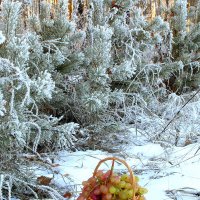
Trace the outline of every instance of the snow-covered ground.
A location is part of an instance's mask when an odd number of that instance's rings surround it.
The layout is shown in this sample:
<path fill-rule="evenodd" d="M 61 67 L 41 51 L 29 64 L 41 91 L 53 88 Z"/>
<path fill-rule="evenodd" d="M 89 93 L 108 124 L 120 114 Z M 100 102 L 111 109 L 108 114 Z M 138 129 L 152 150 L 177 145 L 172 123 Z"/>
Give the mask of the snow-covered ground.
<path fill-rule="evenodd" d="M 93 175 L 92 174 L 96 166 L 101 159 L 112 156 L 118 157 L 124 159 L 130 165 L 134 172 L 140 179 L 140 185 L 146 187 L 149 191 L 146 195 L 146 200 L 168 200 L 172 199 L 181 200 L 200 200 L 200 146 L 198 143 L 189 145 L 184 147 L 164 148 L 159 145 L 145 142 L 141 145 L 136 147 L 135 142 L 136 136 L 133 131 L 132 138 L 130 135 L 130 142 L 125 146 L 123 146 L 122 151 L 114 154 L 110 154 L 99 150 L 93 151 L 90 150 L 86 151 L 79 151 L 70 153 L 65 151 L 59 152 L 55 157 L 53 170 L 55 174 L 51 184 L 55 184 L 62 188 L 63 192 L 74 191 L 80 192 L 81 185 L 82 181 L 86 180 Z M 115 163 L 115 171 L 122 171 L 126 170 L 125 166 L 119 163 Z M 52 171 L 47 172 L 37 171 L 38 176 L 44 175 L 47 176 L 52 177 Z M 102 169 L 110 169 L 109 161 L 108 163 L 101 166 Z"/>

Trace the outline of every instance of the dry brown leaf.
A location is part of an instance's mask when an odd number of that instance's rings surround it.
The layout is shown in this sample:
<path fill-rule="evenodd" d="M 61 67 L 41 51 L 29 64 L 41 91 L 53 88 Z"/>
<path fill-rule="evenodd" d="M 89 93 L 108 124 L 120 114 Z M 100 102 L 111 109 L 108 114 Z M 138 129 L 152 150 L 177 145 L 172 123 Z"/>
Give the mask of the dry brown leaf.
<path fill-rule="evenodd" d="M 53 178 L 45 177 L 46 176 L 41 176 L 37 178 L 37 182 L 42 185 L 49 185 L 50 183 Z"/>
<path fill-rule="evenodd" d="M 52 167 L 56 167 L 60 166 L 60 164 L 51 164 Z"/>
<path fill-rule="evenodd" d="M 185 142 L 184 146 L 186 146 L 192 144 L 192 141 L 190 139 L 186 139 Z"/>
<path fill-rule="evenodd" d="M 67 192 L 62 196 L 65 198 L 71 198 L 72 197 L 72 193 L 68 192 Z"/>

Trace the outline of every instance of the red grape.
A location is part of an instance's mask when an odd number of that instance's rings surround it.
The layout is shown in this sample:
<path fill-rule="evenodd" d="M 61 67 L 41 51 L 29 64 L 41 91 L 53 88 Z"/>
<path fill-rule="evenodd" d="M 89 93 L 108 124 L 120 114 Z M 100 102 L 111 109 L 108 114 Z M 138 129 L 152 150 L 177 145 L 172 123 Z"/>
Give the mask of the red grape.
<path fill-rule="evenodd" d="M 98 170 L 96 174 L 87 180 L 82 182 L 83 187 L 82 192 L 77 199 L 78 200 L 131 200 L 133 197 L 135 192 L 137 200 L 145 200 L 144 196 L 143 196 L 147 191 L 147 189 L 143 188 L 138 184 L 139 179 L 136 175 L 135 177 L 135 181 L 132 186 L 132 184 L 130 180 L 130 176 L 126 174 L 122 174 L 121 176 L 114 174 L 114 172 L 110 170 L 104 173 L 103 172 L 102 170 Z"/>
<path fill-rule="evenodd" d="M 100 195 L 101 193 L 99 186 L 98 188 L 97 188 L 92 192 L 96 195 Z"/>
<path fill-rule="evenodd" d="M 111 200 L 112 198 L 112 194 L 108 193 L 107 195 L 106 193 L 106 197 L 105 195 L 106 200 Z"/>
<path fill-rule="evenodd" d="M 86 199 L 82 196 L 80 196 L 76 199 L 79 200 L 84 200 Z"/>
<path fill-rule="evenodd" d="M 101 193 L 103 194 L 107 194 L 108 193 L 108 189 L 106 185 L 101 185 L 100 188 Z"/>

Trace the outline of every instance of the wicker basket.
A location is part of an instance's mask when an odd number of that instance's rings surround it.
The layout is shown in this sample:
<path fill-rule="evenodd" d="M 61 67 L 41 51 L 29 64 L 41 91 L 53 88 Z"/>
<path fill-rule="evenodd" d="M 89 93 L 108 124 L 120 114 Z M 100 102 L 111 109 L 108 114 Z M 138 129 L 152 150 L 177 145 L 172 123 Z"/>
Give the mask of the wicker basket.
<path fill-rule="evenodd" d="M 113 161 L 112 162 L 111 169 L 111 173 L 110 177 L 112 175 L 114 168 L 115 161 L 117 161 L 121 163 L 126 166 L 127 169 L 130 175 L 130 182 L 132 186 L 134 192 L 132 200 L 137 200 L 137 197 L 135 195 L 136 187 L 136 183 L 135 178 L 133 174 L 133 172 L 130 167 L 126 162 L 126 161 L 123 160 L 115 157 L 108 157 L 104 159 L 103 159 L 100 161 L 99 162 L 96 167 L 93 174 L 93 177 L 95 177 L 98 170 L 101 164 L 109 160 Z"/>
<path fill-rule="evenodd" d="M 123 191 L 127 192 L 126 191 L 127 189 L 120 186 L 121 188 L 119 192 L 120 193 L 109 193 L 115 195 L 112 197 L 108 197 L 110 200 L 110 198 L 118 200 L 124 199 L 133 200 L 145 200 L 144 196 L 143 196 L 145 188 L 140 187 L 137 182 L 139 182 L 138 181 L 134 175 L 132 170 L 128 164 L 124 160 L 114 157 L 107 157 L 107 158 L 100 160 L 95 169 L 93 173 L 93 176 L 86 181 L 83 182 L 83 186 L 84 186 L 77 200 L 101 200 L 105 198 L 105 196 L 100 196 L 108 193 L 104 193 L 102 187 L 106 187 L 110 185 L 110 183 L 112 187 L 112 178 L 116 177 L 123 178 L 119 175 L 114 174 L 114 169 L 115 161 L 116 161 L 122 164 L 126 167 L 129 174 L 130 175 L 127 175 L 128 180 L 124 180 L 128 185 L 129 183 L 128 190 L 131 191 L 130 198 L 123 197 Z M 102 164 L 106 162 L 107 161 L 112 161 L 111 167 L 112 168 L 105 173 L 104 174 L 99 168 Z M 101 171 L 103 174 L 103 176 L 99 175 L 99 172 L 101 175 Z M 98 188 L 100 186 L 101 193 Z"/>

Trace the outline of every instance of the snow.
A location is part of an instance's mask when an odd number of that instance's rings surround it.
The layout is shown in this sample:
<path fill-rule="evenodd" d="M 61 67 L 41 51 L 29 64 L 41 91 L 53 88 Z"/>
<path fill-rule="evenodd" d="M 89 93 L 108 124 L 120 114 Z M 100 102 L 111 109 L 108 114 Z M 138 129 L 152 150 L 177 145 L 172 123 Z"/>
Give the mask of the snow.
<path fill-rule="evenodd" d="M 92 151 L 93 150 L 72 152 L 71 153 L 64 151 L 59 152 L 55 157 L 55 166 L 53 170 L 55 174 L 52 183 L 60 187 L 65 192 L 70 190 L 80 192 L 82 181 L 86 180 L 91 177 L 96 166 L 101 159 L 112 156 L 119 157 L 126 160 L 126 161 L 131 167 L 136 175 L 139 176 L 140 180 L 139 184 L 147 188 L 149 192 L 145 196 L 147 200 L 168 200 L 172 199 L 183 200 L 200 200 L 200 196 L 192 194 L 200 192 L 200 175 L 199 171 L 200 167 L 200 146 L 196 143 L 184 147 L 164 148 L 157 144 L 147 142 L 143 142 L 144 145 L 136 146 L 133 141 L 134 137 L 136 137 L 134 129 L 130 129 L 132 132 L 132 138 L 129 144 L 123 147 L 123 151 L 116 154 L 110 154 L 110 153 L 98 150 Z M 118 171 L 118 170 L 122 171 L 126 170 L 125 166 L 117 162 L 115 164 L 115 170 Z M 110 169 L 109 161 L 101 165 L 101 169 Z M 51 171 L 47 172 L 41 172 L 41 174 L 52 177 Z M 37 172 L 38 176 L 42 175 Z M 171 195 L 174 198 L 170 198 L 170 193 Z M 74 196 L 72 199 L 76 199 Z"/>

